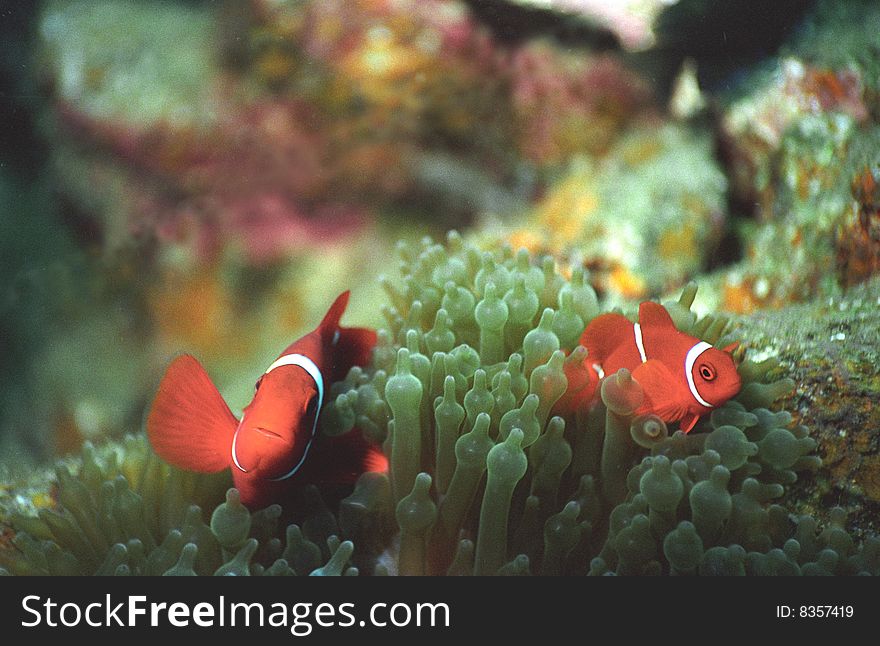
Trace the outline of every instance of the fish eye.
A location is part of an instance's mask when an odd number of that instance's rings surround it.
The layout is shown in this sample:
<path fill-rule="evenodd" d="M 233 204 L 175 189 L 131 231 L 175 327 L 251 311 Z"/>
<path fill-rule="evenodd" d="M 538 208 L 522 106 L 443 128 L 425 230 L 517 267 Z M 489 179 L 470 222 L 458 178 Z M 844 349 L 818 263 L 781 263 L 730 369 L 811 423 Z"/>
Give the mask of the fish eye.
<path fill-rule="evenodd" d="M 716 377 L 716 373 L 714 367 L 709 364 L 701 364 L 699 368 L 699 373 L 701 377 L 707 381 L 712 381 Z"/>

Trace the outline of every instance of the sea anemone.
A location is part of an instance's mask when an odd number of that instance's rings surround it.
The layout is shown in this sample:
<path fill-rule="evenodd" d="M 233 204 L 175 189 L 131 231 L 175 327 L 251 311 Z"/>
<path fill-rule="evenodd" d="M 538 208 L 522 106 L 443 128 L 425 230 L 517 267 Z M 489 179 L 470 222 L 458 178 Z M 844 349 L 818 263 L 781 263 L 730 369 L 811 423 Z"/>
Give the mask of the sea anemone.
<path fill-rule="evenodd" d="M 331 401 L 322 412 L 322 432 L 335 435 L 359 428 L 370 440 L 383 443 L 390 462 L 389 474 L 364 473 L 348 496 L 333 504 L 330 492 L 309 486 L 284 504 L 284 513 L 297 520 L 280 536 L 281 505 L 249 513 L 231 488 L 205 524 L 199 507 L 217 502 L 228 481 L 175 471 L 150 454 L 142 438 L 127 442 L 120 461 L 86 446 L 78 476 L 58 468 L 58 511 L 42 511 L 38 516 L 12 515 L 15 536 L 0 562 L 12 573 L 283 574 L 754 574 L 880 574 L 880 539 L 871 536 L 858 546 L 846 531 L 844 510 L 835 509 L 822 532 L 810 516 L 794 516 L 777 502 L 800 474 L 821 466 L 807 428 L 792 424 L 792 415 L 771 407 L 795 385 L 790 379 L 768 380 L 775 362 L 741 361 L 742 391 L 684 435 L 653 415 L 635 416 L 642 388 L 626 369 L 604 379 L 599 403 L 560 416 L 558 402 L 576 386 L 577 371 L 565 362 L 583 363 L 586 350 L 577 344 L 580 329 L 599 312 L 596 296 L 579 267 L 565 280 L 550 257 L 536 259 L 503 245 L 481 250 L 452 232 L 444 246 L 429 239 L 397 246 L 401 280 L 382 279 L 390 300 L 371 365 L 352 368 L 345 379 L 331 386 Z M 666 307 L 679 329 L 719 346 L 730 340 L 726 317 L 698 317 L 689 310 L 697 290 L 691 286 Z"/>

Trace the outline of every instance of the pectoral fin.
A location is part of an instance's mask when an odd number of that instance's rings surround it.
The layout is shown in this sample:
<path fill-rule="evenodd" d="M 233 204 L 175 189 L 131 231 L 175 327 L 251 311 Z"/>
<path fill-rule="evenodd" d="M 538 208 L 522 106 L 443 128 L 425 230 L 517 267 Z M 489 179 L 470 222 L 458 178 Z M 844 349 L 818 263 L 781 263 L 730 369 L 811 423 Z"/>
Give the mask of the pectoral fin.
<path fill-rule="evenodd" d="M 689 412 L 681 419 L 680 424 L 680 429 L 686 434 L 690 432 L 699 420 L 700 416 L 694 413 Z"/>
<path fill-rule="evenodd" d="M 652 359 L 636 367 L 632 373 L 633 379 L 641 385 L 645 394 L 645 400 L 638 412 L 642 414 L 655 414 L 665 421 L 669 422 L 678 420 L 688 413 L 687 403 L 687 392 L 678 382 L 670 370 L 660 360 Z"/>
<path fill-rule="evenodd" d="M 151 444 L 158 455 L 171 464 L 183 469 L 200 472 L 217 472 L 229 466 L 231 458 L 231 443 L 238 421 L 232 413 L 208 375 L 196 359 L 190 355 L 182 355 L 173 360 L 161 381 L 147 420 L 147 433 Z"/>

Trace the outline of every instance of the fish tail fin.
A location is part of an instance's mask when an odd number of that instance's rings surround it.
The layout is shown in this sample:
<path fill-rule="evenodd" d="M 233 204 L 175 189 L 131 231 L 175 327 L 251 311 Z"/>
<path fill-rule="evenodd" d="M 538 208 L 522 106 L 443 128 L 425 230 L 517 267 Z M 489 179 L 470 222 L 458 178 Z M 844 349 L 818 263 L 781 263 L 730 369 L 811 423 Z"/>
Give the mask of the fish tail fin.
<path fill-rule="evenodd" d="M 150 443 L 157 454 L 170 464 L 186 470 L 209 473 L 219 471 L 229 466 L 232 439 L 238 422 L 206 372 L 193 356 L 186 354 L 175 358 L 168 367 L 161 381 L 147 419 L 147 432 Z"/>
<path fill-rule="evenodd" d="M 597 317 L 588 324 L 581 337 L 580 342 L 588 351 L 587 362 L 601 364 L 613 351 L 628 339 L 632 338 L 633 332 L 632 322 L 622 315 L 617 313 L 608 313 Z"/>
<path fill-rule="evenodd" d="M 347 307 L 350 296 L 350 290 L 347 290 L 338 296 L 328 310 L 318 327 L 323 338 L 328 339 L 332 339 L 339 327 L 339 322 Z"/>

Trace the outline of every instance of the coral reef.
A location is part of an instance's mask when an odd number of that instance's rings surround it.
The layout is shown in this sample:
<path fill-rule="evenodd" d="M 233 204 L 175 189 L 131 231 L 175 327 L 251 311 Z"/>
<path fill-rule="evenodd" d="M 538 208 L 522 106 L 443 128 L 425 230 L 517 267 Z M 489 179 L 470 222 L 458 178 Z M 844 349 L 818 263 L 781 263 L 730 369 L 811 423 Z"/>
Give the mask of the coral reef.
<path fill-rule="evenodd" d="M 256 264 L 264 264 L 293 251 L 349 234 L 364 223 L 365 211 L 344 201 L 334 162 L 314 107 L 301 100 L 276 100 L 270 96 L 249 98 L 243 86 L 221 66 L 214 35 L 216 16 L 208 7 L 181 6 L 175 3 L 145 4 L 118 0 L 47 3 L 41 16 L 39 60 L 43 84 L 51 90 L 52 109 L 44 127 L 52 141 L 52 163 L 65 195 L 95 222 L 104 248 L 115 249 L 134 239 L 187 244 L 199 258 L 213 259 L 230 244 Z"/>
<path fill-rule="evenodd" d="M 573 152 L 604 152 L 624 124 L 649 105 L 650 93 L 646 83 L 611 55 L 592 54 L 584 48 L 570 53 L 546 40 L 507 44 L 481 27 L 463 2 L 444 0 L 386 3 L 369 0 L 283 4 L 253 1 L 256 28 L 250 37 L 251 47 L 245 56 L 256 78 L 281 94 L 308 97 L 328 113 L 345 119 L 347 144 L 374 149 L 382 143 L 409 160 L 425 149 L 447 148 L 460 159 L 491 165 L 502 179 L 515 170 L 511 165 L 532 164 L 536 172 L 563 163 Z M 358 162 L 368 161 L 355 152 Z"/>
<path fill-rule="evenodd" d="M 564 256 L 574 265 L 591 267 L 595 286 L 615 300 L 632 299 L 668 292 L 682 285 L 704 267 L 716 247 L 725 227 L 727 180 L 713 157 L 711 139 L 704 133 L 672 123 L 633 129 L 621 137 L 607 156 L 598 160 L 581 156 L 572 159 L 565 174 L 550 186 L 545 197 L 537 203 L 522 227 L 507 234 L 512 243 Z"/>
<path fill-rule="evenodd" d="M 623 2 L 609 3 L 598 0 L 506 0 L 511 4 L 522 5 L 539 9 L 551 10 L 560 16 L 576 16 L 585 21 L 594 22 L 601 26 L 610 30 L 619 40 L 621 45 L 628 49 L 641 50 L 654 44 L 655 38 L 652 24 L 660 12 L 668 4 L 660 0 L 627 0 Z"/>
<path fill-rule="evenodd" d="M 523 202 L 574 154 L 603 154 L 627 124 L 652 108 L 649 86 L 612 54 L 571 53 L 545 40 L 509 46 L 497 41 L 472 18 L 466 6 L 453 0 L 270 3 L 259 0 L 215 10 L 205 6 L 145 5 L 125 0 L 48 2 L 41 16 L 39 60 L 43 85 L 51 91 L 46 133 L 52 139 L 52 161 L 64 193 L 95 222 L 104 245 L 112 249 L 132 238 L 186 244 L 201 258 L 213 259 L 229 245 L 260 266 L 354 234 L 375 216 L 375 207 L 419 203 L 423 210 L 444 218 L 442 205 L 462 204 L 459 223 L 483 208 L 500 213 Z M 486 180 L 471 187 L 461 178 L 480 172 Z"/>
<path fill-rule="evenodd" d="M 603 382 L 601 406 L 565 417 L 553 416 L 554 406 L 577 371 L 565 370 L 564 350 L 584 358 L 567 326 L 576 330 L 598 313 L 594 293 L 576 268 L 572 282 L 563 279 L 548 256 L 539 264 L 507 247 L 481 252 L 451 233 L 447 247 L 426 240 L 419 246 L 401 246 L 403 287 L 387 282 L 391 303 L 371 374 L 357 370 L 335 387 L 338 418 L 384 437 L 391 461 L 391 485 L 396 500 L 420 496 L 423 513 L 418 527 L 428 545 L 421 562 L 406 561 L 413 572 L 540 573 L 813 573 L 830 565 L 833 573 L 875 572 L 873 537 L 859 550 L 841 536 L 841 553 L 830 542 L 843 523 L 842 510 L 834 514 L 830 528 L 817 539 L 814 520 L 806 516 L 793 518 L 774 501 L 804 472 L 820 465 L 805 426 L 793 426 L 791 414 L 767 409 L 795 386 L 789 378 L 764 383 L 773 363 L 744 361 L 740 368 L 744 386 L 738 398 L 717 410 L 691 435 L 670 431 L 656 417 L 633 418 L 640 387 L 624 370 Z M 728 320 L 714 317 L 697 318 L 688 309 L 695 292 L 689 288 L 668 308 L 680 328 L 713 343 L 721 340 Z M 424 480 L 429 472 L 435 477 L 432 491 Z"/>
<path fill-rule="evenodd" d="M 878 538 L 868 537 L 858 545 L 847 532 L 845 510 L 834 509 L 823 532 L 809 515 L 792 515 L 777 502 L 801 476 L 819 467 L 815 439 L 787 413 L 770 408 L 795 387 L 790 379 L 767 380 L 778 362 L 744 360 L 739 368 L 744 385 L 738 397 L 715 411 L 687 436 L 652 416 L 634 417 L 642 389 L 625 369 L 603 381 L 600 404 L 562 416 L 554 414 L 561 396 L 571 396 L 585 352 L 576 343 L 584 323 L 599 314 L 595 294 L 578 268 L 570 281 L 558 273 L 552 258 L 535 259 L 504 246 L 481 250 L 452 233 L 444 246 L 429 240 L 398 245 L 401 280 L 383 279 L 390 301 L 372 365 L 352 368 L 345 380 L 331 386 L 332 402 L 323 410 L 323 433 L 338 434 L 356 426 L 385 447 L 390 459 L 390 474 L 365 474 L 333 513 L 313 486 L 285 506 L 301 520 L 286 529 L 287 548 L 278 533 L 279 506 L 248 514 L 231 489 L 205 524 L 196 505 L 218 503 L 225 481 L 172 471 L 149 454 L 142 438 L 129 440 L 118 461 L 112 451 L 101 457 L 87 445 L 77 477 L 58 467 L 58 511 L 9 515 L 15 535 L 1 553 L 5 569 L 14 573 L 63 572 L 210 574 L 370 573 L 375 574 L 805 574 L 879 574 Z M 689 310 L 696 288 L 690 287 L 666 306 L 678 327 L 712 343 L 726 342 L 727 318 L 697 317 Z"/>
<path fill-rule="evenodd" d="M 585 51 L 563 52 L 545 40 L 523 45 L 512 53 L 509 66 L 511 100 L 514 116 L 512 136 L 518 143 L 519 155 L 541 169 L 547 167 L 556 170 L 576 154 L 595 156 L 605 154 L 633 119 L 650 113 L 651 90 L 642 79 L 623 65 L 619 58 L 610 54 L 592 55 Z"/>
<path fill-rule="evenodd" d="M 0 305 L 4 366 L 0 402 L 0 574 L 878 574 L 880 463 L 876 329 L 880 326 L 880 64 L 876 44 L 880 15 L 876 2 L 782 1 L 756 25 L 747 2 L 635 2 L 659 20 L 630 23 L 593 0 L 554 0 L 541 9 L 518 6 L 512 31 L 501 26 L 509 1 L 385 0 L 208 3 L 119 0 L 47 1 L 34 11 L 37 79 L 18 88 L 4 122 L 39 121 L 49 169 L 0 183 L 2 243 Z M 248 513 L 225 477 L 194 476 L 163 465 L 140 436 L 121 438 L 139 426 L 151 386 L 170 356 L 185 350 L 199 354 L 234 408 L 247 401 L 254 379 L 281 342 L 315 323 L 333 293 L 351 288 L 355 296 L 346 324 L 382 325 L 372 361 L 331 386 L 321 431 L 334 436 L 357 427 L 387 451 L 390 473 L 364 475 L 354 487 L 302 487 L 280 506 Z M 739 340 L 743 390 L 687 435 L 654 417 L 634 415 L 642 386 L 625 370 L 605 380 L 594 408 L 585 399 L 581 330 L 600 312 L 675 293 L 665 304 L 679 328 L 718 346 Z M 670 101 L 671 122 L 657 106 L 678 70 L 692 88 L 692 104 Z M 35 161 L 44 152 L 23 136 L 2 159 Z M 466 239 L 452 232 L 443 244 L 418 237 L 474 221 L 480 224 Z M 0 72 L 23 63 L 0 47 Z M 81 450 L 45 472 L 39 461 Z"/>
<path fill-rule="evenodd" d="M 69 232 L 79 263 L 51 259 L 74 280 L 45 288 L 74 303 L 52 317 L 52 332 L 13 362 L 23 367 L 2 416 L 4 456 L 26 454 L 25 443 L 42 459 L 78 448 L 84 438 L 119 437 L 136 423 L 152 384 L 169 358 L 180 351 L 194 351 L 220 379 L 219 385 L 232 403 L 245 402 L 250 379 L 280 339 L 298 334 L 323 312 L 327 291 L 354 289 L 352 321 L 376 326 L 381 317 L 369 304 L 381 294 L 374 280 L 395 239 L 437 232 L 486 210 L 503 215 L 520 211 L 548 177 L 576 151 L 603 152 L 626 125 L 651 106 L 647 85 L 610 54 L 575 55 L 547 42 L 505 44 L 479 25 L 465 5 L 453 0 L 422 2 L 349 2 L 145 3 L 132 0 L 77 0 L 73 2 L 47 1 L 34 10 L 34 51 L 22 73 L 33 77 L 21 96 L 37 96 L 31 107 L 46 151 L 45 174 L 53 199 L 33 221 L 47 224 L 37 235 L 49 238 Z"/>
<path fill-rule="evenodd" d="M 779 57 L 752 71 L 735 92 L 722 96 L 721 125 L 733 199 L 757 219 L 742 226 L 746 260 L 726 273 L 722 284 L 724 308 L 744 312 L 808 300 L 816 295 L 835 296 L 844 288 L 867 279 L 876 272 L 880 247 L 877 242 L 875 181 L 880 168 L 877 99 L 879 66 L 872 42 L 880 17 L 875 4 L 818 2 L 795 37 L 785 44 Z"/>

